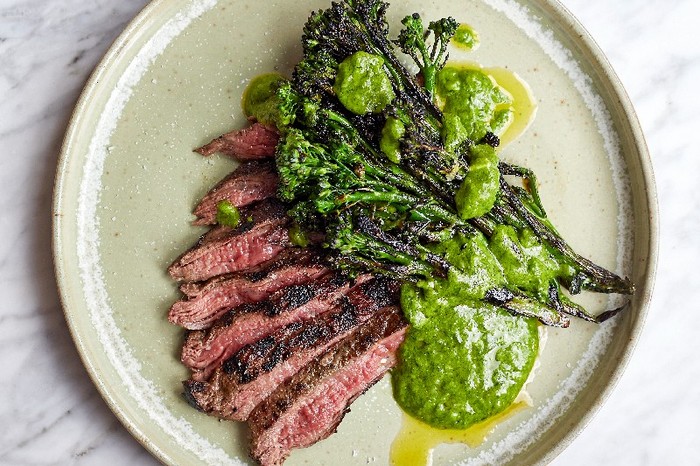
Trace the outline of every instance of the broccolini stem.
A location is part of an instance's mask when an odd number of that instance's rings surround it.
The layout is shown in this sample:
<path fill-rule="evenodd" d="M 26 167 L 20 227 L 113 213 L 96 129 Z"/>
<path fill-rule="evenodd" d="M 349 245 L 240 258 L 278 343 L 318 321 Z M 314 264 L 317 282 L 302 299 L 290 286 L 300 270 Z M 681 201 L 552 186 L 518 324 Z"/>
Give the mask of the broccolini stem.
<path fill-rule="evenodd" d="M 503 175 L 509 175 L 521 177 L 527 182 L 526 188 L 530 193 L 538 210 L 537 215 L 543 219 L 547 217 L 547 216 L 539 195 L 537 178 L 533 171 L 527 168 L 500 161 L 499 164 L 499 169 Z"/>
<path fill-rule="evenodd" d="M 581 306 L 574 302 L 564 295 L 561 292 L 559 284 L 554 281 L 550 286 L 548 295 L 550 302 L 554 308 L 561 312 L 565 313 L 572 316 L 577 317 L 590 322 L 601 323 L 616 315 L 626 307 L 624 306 L 604 312 L 596 316 L 589 313 Z"/>
<path fill-rule="evenodd" d="M 328 121 L 334 122 L 341 126 L 337 129 L 342 130 L 349 135 L 352 140 L 358 142 L 369 159 L 366 163 L 368 174 L 374 175 L 387 181 L 392 182 L 406 190 L 422 197 L 432 197 L 431 190 L 416 182 L 415 178 L 409 173 L 405 171 L 406 165 L 403 169 L 394 163 L 388 165 L 382 164 L 383 156 L 378 153 L 375 147 L 363 138 L 349 120 L 343 115 L 335 111 L 326 108 L 322 112 Z M 451 196 L 447 195 L 441 195 L 442 198 L 451 201 Z"/>
<path fill-rule="evenodd" d="M 353 204 L 358 202 L 377 203 L 389 203 L 403 205 L 416 205 L 420 202 L 418 198 L 401 192 L 386 192 L 368 191 L 362 190 L 341 196 L 339 200 L 342 204 Z"/>
<path fill-rule="evenodd" d="M 396 77 L 395 82 L 403 87 L 398 89 L 399 93 L 406 93 L 411 99 L 420 103 L 428 111 L 428 115 L 438 127 L 441 125 L 442 117 L 442 113 L 432 100 L 432 97 L 419 85 L 414 76 L 409 75 L 407 70 L 398 60 L 393 52 L 393 48 L 386 37 L 377 30 L 368 30 L 362 22 L 355 21 L 358 28 L 362 30 L 366 38 L 368 38 L 367 43 L 373 43 L 376 49 L 375 52 L 384 58 L 385 64 L 390 71 L 392 75 Z"/>
<path fill-rule="evenodd" d="M 559 327 L 568 327 L 570 322 L 568 318 L 556 309 L 546 305 L 530 297 L 506 288 L 495 288 L 488 291 L 484 297 L 484 301 L 497 306 L 513 314 L 537 319 L 545 325 Z"/>
<path fill-rule="evenodd" d="M 586 274 L 589 281 L 581 284 L 584 288 L 594 291 L 609 293 L 632 294 L 634 291 L 634 287 L 628 278 L 623 278 L 597 265 L 591 261 L 577 254 L 559 235 L 552 231 L 535 215 L 524 205 L 508 183 L 501 176 L 501 194 L 506 197 L 511 207 L 521 216 L 546 245 L 562 255 L 572 266 Z"/>
<path fill-rule="evenodd" d="M 450 264 L 441 257 L 422 247 L 403 242 L 380 229 L 371 219 L 365 216 L 360 216 L 355 223 L 359 231 L 366 234 L 371 237 L 386 244 L 399 252 L 413 257 L 420 262 L 424 261 L 430 264 L 436 269 L 431 268 L 431 272 L 437 272 L 441 276 L 446 276 L 447 272 L 450 268 Z"/>

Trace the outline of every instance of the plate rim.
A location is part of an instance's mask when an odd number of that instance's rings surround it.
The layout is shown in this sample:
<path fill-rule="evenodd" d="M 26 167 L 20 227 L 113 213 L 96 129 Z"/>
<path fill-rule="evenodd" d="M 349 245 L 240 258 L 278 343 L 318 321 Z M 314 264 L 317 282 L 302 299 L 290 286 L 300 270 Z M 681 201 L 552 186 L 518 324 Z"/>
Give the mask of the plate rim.
<path fill-rule="evenodd" d="M 104 379 L 100 369 L 92 360 L 87 350 L 78 325 L 72 317 L 68 305 L 70 284 L 68 284 L 61 254 L 63 248 L 62 235 L 63 216 L 62 211 L 64 184 L 74 142 L 74 138 L 79 129 L 89 102 L 95 95 L 101 79 L 119 57 L 120 53 L 129 47 L 149 20 L 150 15 L 163 4 L 173 0 L 150 0 L 127 24 L 113 41 L 90 74 L 82 89 L 71 114 L 61 145 L 54 181 L 54 187 L 52 197 L 52 256 L 60 303 L 71 337 L 75 344 L 82 364 L 85 368 L 90 379 L 107 406 L 134 439 L 162 464 L 176 464 L 172 456 L 152 442 L 120 406 Z"/>
<path fill-rule="evenodd" d="M 575 42 L 580 43 L 595 61 L 592 65 L 600 70 L 610 86 L 621 107 L 637 148 L 639 167 L 644 188 L 646 205 L 649 211 L 648 227 L 649 235 L 647 245 L 648 255 L 646 263 L 646 269 L 642 275 L 645 279 L 643 293 L 639 298 L 640 307 L 635 310 L 637 314 L 629 333 L 629 337 L 624 346 L 621 357 L 616 364 L 604 388 L 585 412 L 562 438 L 560 442 L 537 460 L 538 465 L 548 465 L 571 444 L 591 422 L 616 388 L 625 372 L 643 331 L 650 309 L 657 273 L 659 242 L 659 214 L 658 197 L 653 167 L 647 143 L 635 108 L 622 82 L 603 51 L 591 34 L 574 14 L 559 0 L 537 0 L 547 7 L 576 34 Z"/>
<path fill-rule="evenodd" d="M 640 180 L 643 187 L 645 204 L 649 212 L 648 227 L 649 236 L 646 246 L 648 253 L 645 264 L 643 290 L 627 342 L 622 347 L 621 354 L 604 387 L 581 416 L 557 444 L 535 459 L 534 464 L 549 464 L 586 428 L 615 389 L 624 373 L 639 341 L 649 313 L 657 273 L 659 242 L 659 218 L 658 197 L 651 157 L 638 117 L 627 91 L 602 50 L 593 37 L 571 11 L 558 0 L 531 0 L 550 13 L 555 21 L 569 30 L 567 34 L 592 58 L 591 66 L 601 72 L 623 112 L 625 122 L 629 127 L 637 154 L 635 158 L 639 163 Z M 59 298 L 69 331 L 78 351 L 81 361 L 93 383 L 110 410 L 133 437 L 158 460 L 167 464 L 176 464 L 172 456 L 152 442 L 128 415 L 115 399 L 112 388 L 108 386 L 100 369 L 87 350 L 78 326 L 69 309 L 70 286 L 61 253 L 64 246 L 62 240 L 64 218 L 62 214 L 63 194 L 75 136 L 85 116 L 85 109 L 99 90 L 100 79 L 114 65 L 122 51 L 129 48 L 158 9 L 174 0 L 153 0 L 141 9 L 114 40 L 87 79 L 73 110 L 61 145 L 54 182 L 52 201 L 52 253 Z"/>

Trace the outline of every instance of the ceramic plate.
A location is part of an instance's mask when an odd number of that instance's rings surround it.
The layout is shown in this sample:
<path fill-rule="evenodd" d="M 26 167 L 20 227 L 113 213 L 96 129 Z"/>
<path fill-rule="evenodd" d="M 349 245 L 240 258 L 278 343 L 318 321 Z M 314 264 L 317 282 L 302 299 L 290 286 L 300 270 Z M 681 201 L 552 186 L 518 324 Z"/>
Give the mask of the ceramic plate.
<path fill-rule="evenodd" d="M 166 322 L 167 307 L 179 297 L 175 286 L 165 273 L 166 267 L 203 232 L 190 225 L 192 207 L 207 190 L 235 166 L 223 157 L 202 158 L 191 151 L 219 134 L 246 124 L 240 108 L 241 93 L 250 77 L 274 70 L 287 74 L 300 54 L 300 31 L 310 10 L 326 7 L 329 1 L 159 0 L 149 5 L 117 40 L 89 81 L 68 130 L 56 181 L 54 247 L 58 280 L 67 319 L 82 358 L 100 392 L 123 423 L 157 458 L 168 464 L 248 464 L 244 427 L 196 413 L 181 397 L 181 382 L 189 375 L 177 359 L 184 331 Z M 485 442 L 474 449 L 458 444 L 440 446 L 434 454 L 434 464 L 532 464 L 549 461 L 581 429 L 619 376 L 640 331 L 649 298 L 656 255 L 655 194 L 649 158 L 629 100 L 604 58 L 579 24 L 560 5 L 548 0 L 450 0 L 416 1 L 396 1 L 389 11 L 394 26 L 404 15 L 417 11 L 429 19 L 452 15 L 478 30 L 482 46 L 472 53 L 454 51 L 451 58 L 510 68 L 530 84 L 538 103 L 538 117 L 522 137 L 504 149 L 502 157 L 534 169 L 539 176 L 544 204 L 562 233 L 576 249 L 601 264 L 631 277 L 638 288 L 627 312 L 603 326 L 575 322 L 568 330 L 550 330 L 535 376 L 528 389 L 534 404 L 498 425 Z M 287 464 L 388 464 L 390 446 L 403 421 L 386 378 L 358 400 L 334 436 L 310 448 L 293 452 Z M 583 296 L 583 302 L 596 312 L 614 304 L 607 297 Z"/>

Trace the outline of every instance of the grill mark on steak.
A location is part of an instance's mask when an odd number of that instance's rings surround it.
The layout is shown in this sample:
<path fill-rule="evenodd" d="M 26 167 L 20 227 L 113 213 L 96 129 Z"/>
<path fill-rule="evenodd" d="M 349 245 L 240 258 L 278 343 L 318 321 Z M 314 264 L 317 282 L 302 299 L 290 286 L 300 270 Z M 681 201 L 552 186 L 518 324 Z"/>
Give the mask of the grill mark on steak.
<path fill-rule="evenodd" d="M 333 308 L 336 301 L 352 288 L 347 279 L 339 279 L 339 274 L 331 274 L 308 284 L 292 285 L 273 294 L 268 300 L 239 306 L 225 314 L 208 330 L 190 332 L 183 346 L 181 359 L 184 364 L 193 370 L 192 379 L 200 381 L 207 380 L 215 369 L 244 346 L 252 343 L 295 321 L 311 319 Z M 370 277 L 359 277 L 355 286 L 359 286 Z M 298 289 L 303 289 L 302 297 L 298 293 Z M 307 291 L 312 295 L 307 301 Z"/>
<path fill-rule="evenodd" d="M 205 236 L 191 249 L 185 253 L 170 266 L 168 272 L 176 281 L 201 281 L 219 275 L 244 270 L 259 264 L 274 257 L 286 248 L 291 246 L 286 226 L 289 220 L 285 214 L 283 205 L 277 201 L 265 200 L 251 207 L 245 222 L 240 226 L 232 230 L 216 229 L 218 235 L 214 238 Z"/>
<path fill-rule="evenodd" d="M 269 158 L 274 156 L 276 146 L 279 140 L 279 132 L 274 128 L 257 122 L 246 128 L 226 133 L 213 140 L 209 143 L 195 150 L 202 155 L 208 156 L 218 152 L 234 158 L 240 161 L 245 161 Z"/>
<path fill-rule="evenodd" d="M 242 164 L 215 186 L 199 203 L 194 210 L 194 215 L 198 217 L 192 224 L 197 225 L 212 225 L 216 223 L 217 207 L 218 203 L 225 200 L 239 208 L 244 207 L 258 201 L 273 197 L 277 191 L 278 179 L 273 163 L 267 162 L 249 162 Z"/>
<path fill-rule="evenodd" d="M 339 299 L 339 310 L 324 314 L 318 319 L 311 321 L 297 322 L 279 330 L 263 340 L 244 346 L 223 364 L 223 370 L 229 374 L 235 374 L 241 383 L 248 383 L 263 373 L 268 372 L 297 351 L 302 351 L 315 345 L 326 342 L 336 335 L 345 333 L 353 327 L 366 320 L 378 309 L 391 303 L 375 300 L 368 294 L 374 294 L 372 290 L 380 287 L 385 288 L 396 283 L 374 278 L 352 289 Z M 395 297 L 394 303 L 398 302 L 398 286 L 394 284 L 393 289 Z M 391 293 L 387 291 L 382 297 L 389 297 Z"/>
<path fill-rule="evenodd" d="M 316 339 L 314 344 L 303 348 L 298 345 L 292 349 L 291 339 L 296 338 L 303 341 L 300 335 L 301 330 L 299 325 L 291 326 L 280 330 L 246 349 L 249 359 L 246 360 L 248 376 L 252 376 L 255 370 L 256 377 L 246 384 L 239 378 L 237 365 L 244 365 L 243 361 L 234 360 L 230 362 L 229 374 L 221 367 L 216 369 L 206 383 L 195 380 L 183 382 L 187 398 L 197 409 L 222 418 L 243 421 L 256 406 L 281 383 L 288 379 L 314 358 L 321 354 L 338 341 L 344 338 L 352 327 L 347 325 L 351 321 L 363 322 L 376 313 L 380 306 L 371 302 L 362 289 L 372 289 L 361 282 L 353 288 L 355 297 L 346 301 L 345 306 L 338 303 L 334 309 L 325 313 L 320 317 L 304 324 L 327 338 Z M 394 304 L 398 303 L 398 284 L 381 281 L 376 282 L 375 286 L 390 286 L 394 291 Z M 333 333 L 333 327 L 347 329 L 344 333 Z M 308 338 L 314 334 L 310 329 L 302 338 Z M 290 353 L 285 355 L 282 351 L 290 349 Z M 323 327 L 328 328 L 325 332 L 318 329 Z"/>
<path fill-rule="evenodd" d="M 191 285 L 186 289 L 188 297 L 173 304 L 168 315 L 169 321 L 191 330 L 199 330 L 210 327 L 214 321 L 229 310 L 238 306 L 267 299 L 274 293 L 288 286 L 306 283 L 330 273 L 329 269 L 318 261 L 318 257 L 314 252 L 306 250 L 294 250 L 284 253 L 282 258 L 272 262 L 262 279 L 257 277 L 257 270 L 253 275 L 253 280 L 246 274 L 234 274 L 216 278 L 202 285 Z M 290 262 L 290 257 L 296 259 Z"/>
<path fill-rule="evenodd" d="M 280 330 L 252 344 L 246 346 L 232 357 L 225 361 L 222 367 L 225 373 L 236 376 L 241 383 L 249 383 L 261 374 L 270 371 L 297 351 L 303 351 L 311 347 L 328 341 L 335 335 L 345 333 L 360 322 L 354 311 L 347 307 L 342 307 L 340 311 L 331 313 L 328 318 L 313 322 L 294 322 Z"/>
<path fill-rule="evenodd" d="M 294 309 L 307 303 L 316 295 L 316 288 L 315 284 L 302 284 L 300 285 L 292 285 L 283 290 L 283 295 L 281 298 L 282 303 L 278 306 L 269 306 L 264 313 L 269 316 L 279 315 L 282 310 L 286 308 Z"/>
<path fill-rule="evenodd" d="M 276 129 L 255 123 L 248 128 L 224 134 L 196 151 L 206 156 L 219 152 L 248 163 L 241 165 L 209 191 L 194 209 L 195 225 L 215 225 L 218 202 L 226 200 L 241 209 L 241 223 L 235 228 L 217 225 L 200 238 L 197 244 L 174 262 L 168 270 L 187 297 L 171 307 L 169 321 L 188 327 L 181 360 L 194 370 L 191 380 L 184 382 L 186 400 L 198 409 L 227 419 L 248 420 L 253 434 L 252 456 L 263 465 L 281 464 L 292 449 L 308 446 L 330 435 L 341 421 L 350 404 L 395 364 L 396 349 L 404 337 L 406 323 L 398 309 L 398 282 L 369 276 L 351 283 L 345 276 L 331 273 L 314 253 L 291 247 L 287 227 L 290 222 L 281 203 L 273 199 L 278 181 L 273 162 L 259 160 L 273 157 L 280 136 Z M 323 242 L 323 234 L 315 234 L 311 244 Z"/>
<path fill-rule="evenodd" d="M 296 374 L 279 386 L 251 412 L 248 421 L 252 436 L 251 456 L 264 466 L 280 465 L 293 449 L 307 447 L 327 437 L 334 432 L 354 400 L 379 380 L 396 362 L 396 350 L 404 338 L 407 325 L 398 307 L 388 307 L 379 311 L 347 337 L 337 343 L 324 354 L 318 356 Z"/>

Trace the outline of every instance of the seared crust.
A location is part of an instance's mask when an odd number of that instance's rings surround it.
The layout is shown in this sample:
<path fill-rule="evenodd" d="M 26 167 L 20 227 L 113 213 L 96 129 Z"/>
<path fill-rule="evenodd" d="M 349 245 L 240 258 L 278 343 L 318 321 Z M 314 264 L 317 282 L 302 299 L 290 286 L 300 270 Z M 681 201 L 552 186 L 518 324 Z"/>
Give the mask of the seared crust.
<path fill-rule="evenodd" d="M 374 279 L 354 287 L 339 300 L 334 311 L 323 314 L 318 319 L 296 322 L 254 343 L 245 346 L 226 361 L 223 366 L 224 372 L 235 376 L 241 384 L 245 384 L 255 379 L 262 373 L 268 372 L 295 353 L 327 342 L 337 335 L 346 333 L 372 316 L 378 309 L 398 301 L 396 294 L 398 287 L 394 286 L 394 293 L 389 292 L 384 280 Z"/>
<path fill-rule="evenodd" d="M 289 286 L 304 284 L 322 277 L 331 271 L 319 261 L 317 253 L 307 250 L 292 249 L 284 252 L 274 260 L 268 262 L 268 268 L 263 267 L 243 273 L 230 274 L 213 279 L 203 284 L 181 287 L 188 297 L 173 304 L 169 312 L 168 318 L 171 322 L 192 330 L 201 330 L 209 327 L 221 316 L 229 310 L 244 304 L 253 303 L 268 299 L 275 292 Z"/>
<path fill-rule="evenodd" d="M 380 379 L 396 362 L 396 349 L 403 340 L 407 323 L 398 307 L 388 307 L 379 311 L 369 320 L 323 354 L 318 356 L 296 374 L 283 383 L 253 410 L 248 419 L 252 439 L 251 446 L 251 456 L 263 466 L 280 465 L 293 449 L 306 447 L 327 437 L 334 432 L 354 400 Z"/>
<path fill-rule="evenodd" d="M 336 300 L 350 289 L 351 283 L 346 279 L 333 273 L 311 282 L 292 285 L 276 292 L 267 300 L 239 306 L 227 312 L 209 329 L 200 331 L 190 332 L 183 347 L 182 362 L 193 370 L 192 379 L 200 381 L 206 380 L 216 368 L 244 346 L 252 343 L 295 321 L 313 318 L 332 308 Z M 297 272 L 304 277 L 308 274 L 301 266 Z"/>
<path fill-rule="evenodd" d="M 289 241 L 287 226 L 289 222 L 282 204 L 275 200 L 265 200 L 247 209 L 242 225 L 234 229 L 217 228 L 213 230 L 216 236 L 204 235 L 195 246 L 179 257 L 168 269 L 169 274 L 177 281 L 202 281 L 218 275 L 244 270 L 271 259 L 291 245 Z"/>
<path fill-rule="evenodd" d="M 289 324 L 252 344 L 245 346 L 225 362 L 223 367 L 217 368 L 205 383 L 195 379 L 185 382 L 186 393 L 193 405 L 206 412 L 226 419 L 245 420 L 254 407 L 274 390 L 281 383 L 288 379 L 317 356 L 324 353 L 334 344 L 347 336 L 353 329 L 373 316 L 384 306 L 397 304 L 397 283 L 374 279 L 357 284 L 341 297 L 334 307 L 315 318 Z M 369 296 L 380 294 L 382 299 L 374 299 Z M 379 286 L 385 288 L 384 293 L 376 291 Z"/>

